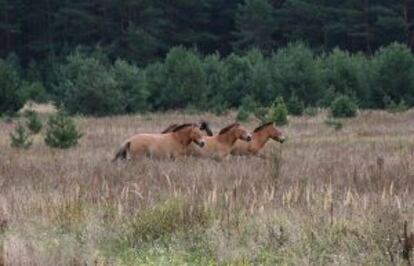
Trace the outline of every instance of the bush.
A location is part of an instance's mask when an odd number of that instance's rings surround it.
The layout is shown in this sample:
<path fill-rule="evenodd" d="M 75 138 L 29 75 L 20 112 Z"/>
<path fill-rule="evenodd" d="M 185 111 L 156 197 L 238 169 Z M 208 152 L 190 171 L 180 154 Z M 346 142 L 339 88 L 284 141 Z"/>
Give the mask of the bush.
<path fill-rule="evenodd" d="M 388 112 L 393 113 L 401 113 L 406 111 L 410 108 L 409 107 L 404 100 L 402 100 L 397 104 L 393 101 L 391 100 L 389 104 L 387 104 L 386 108 Z"/>
<path fill-rule="evenodd" d="M 254 113 L 255 117 L 261 121 L 263 123 L 267 122 L 267 117 L 269 112 L 269 108 L 263 107 L 260 107 L 256 108 L 256 109 Z"/>
<path fill-rule="evenodd" d="M 67 149 L 73 146 L 77 145 L 78 141 L 83 135 L 78 131 L 72 118 L 71 118 L 62 112 L 58 112 L 58 113 L 49 117 L 47 125 L 48 126 L 45 139 L 45 143 L 49 146 L 55 148 Z"/>
<path fill-rule="evenodd" d="M 304 111 L 304 113 L 305 115 L 313 117 L 317 115 L 318 113 L 318 108 L 316 107 L 306 107 Z"/>
<path fill-rule="evenodd" d="M 206 78 L 202 63 L 198 55 L 194 52 L 181 47 L 171 49 L 167 56 L 163 68 L 164 77 L 161 77 L 165 83 L 161 90 L 161 94 L 159 95 L 161 102 L 160 107 L 164 109 L 184 108 L 190 103 L 198 106 L 207 101 L 206 92 Z"/>
<path fill-rule="evenodd" d="M 245 109 L 242 107 L 240 107 L 239 110 L 238 115 L 237 113 L 236 119 L 237 121 L 244 122 L 248 120 L 250 116 L 250 112 Z"/>
<path fill-rule="evenodd" d="M 24 106 L 25 100 L 24 95 L 22 94 L 20 78 L 16 69 L 6 62 L 0 58 L 0 114 L 6 113 L 11 114 L 16 112 Z"/>
<path fill-rule="evenodd" d="M 11 145 L 14 148 L 24 149 L 28 149 L 33 143 L 33 141 L 30 135 L 30 132 L 20 123 L 19 122 L 14 132 L 10 133 Z"/>
<path fill-rule="evenodd" d="M 147 101 L 149 94 L 145 86 L 145 80 L 144 71 L 133 65 L 129 64 L 123 60 L 117 60 L 114 65 L 111 69 L 111 73 L 116 83 L 117 89 L 121 90 L 122 96 L 121 95 L 123 108 L 122 112 L 130 113 L 146 111 L 149 107 Z"/>
<path fill-rule="evenodd" d="M 86 56 L 77 52 L 66 58 L 66 63 L 61 65 L 58 70 L 57 77 L 58 78 L 55 96 L 56 102 L 64 107 L 69 114 L 83 114 L 100 116 L 123 113 L 125 110 L 125 105 L 122 93 L 112 74 L 108 69 L 108 67 L 96 58 Z"/>
<path fill-rule="evenodd" d="M 355 95 L 366 108 L 370 105 L 369 95 L 372 75 L 371 66 L 369 65 L 369 61 L 366 56 L 359 54 L 352 55 L 348 52 L 336 48 L 324 59 L 324 71 L 327 83 L 328 90 L 333 89 L 333 91 L 327 93 L 340 94 L 351 96 Z M 325 97 L 330 96 L 325 93 Z M 333 101 L 329 101 L 330 104 Z"/>
<path fill-rule="evenodd" d="M 390 97 L 391 100 L 397 103 L 404 99 L 409 106 L 414 106 L 414 57 L 408 47 L 403 44 L 394 43 L 386 47 L 382 48 L 376 53 L 372 63 L 372 68 L 374 69 L 375 77 L 373 87 L 373 101 L 377 104 L 374 106 L 382 108 L 387 107 L 383 101 L 384 97 Z"/>
<path fill-rule="evenodd" d="M 343 123 L 340 121 L 330 118 L 330 119 L 325 120 L 325 122 L 324 122 L 326 125 L 331 127 L 335 129 L 335 130 L 339 130 L 343 128 Z"/>
<path fill-rule="evenodd" d="M 271 122 L 275 122 L 278 125 L 284 125 L 288 124 L 288 111 L 286 106 L 283 100 L 283 98 L 279 97 L 278 97 L 272 105 L 268 112 L 267 121 Z"/>
<path fill-rule="evenodd" d="M 302 115 L 304 111 L 304 102 L 299 99 L 295 94 L 292 94 L 292 95 L 288 101 L 287 104 L 287 106 L 289 114 L 295 115 L 298 116 Z"/>
<path fill-rule="evenodd" d="M 348 117 L 355 117 L 357 112 L 358 107 L 355 103 L 351 98 L 347 96 L 342 95 L 338 97 L 332 102 L 331 106 L 331 110 L 333 117 L 341 118 Z"/>
<path fill-rule="evenodd" d="M 323 72 L 322 61 L 315 57 L 311 49 L 307 46 L 301 43 L 293 43 L 295 44 L 290 44 L 285 48 L 280 49 L 274 54 L 270 60 L 270 66 L 272 71 L 274 90 L 277 94 L 283 96 L 286 100 L 293 94 L 294 94 L 307 105 L 315 105 L 321 97 L 326 86 Z"/>
<path fill-rule="evenodd" d="M 33 111 L 29 111 L 25 113 L 26 118 L 28 119 L 26 123 L 27 128 L 30 130 L 32 134 L 38 134 L 41 130 L 43 126 L 43 125 L 37 113 Z"/>

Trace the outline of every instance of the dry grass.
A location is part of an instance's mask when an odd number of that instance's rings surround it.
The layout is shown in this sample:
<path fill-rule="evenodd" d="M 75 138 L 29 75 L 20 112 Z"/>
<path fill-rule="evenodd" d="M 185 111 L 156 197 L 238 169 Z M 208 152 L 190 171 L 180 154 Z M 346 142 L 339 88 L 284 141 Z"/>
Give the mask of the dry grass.
<path fill-rule="evenodd" d="M 197 121 L 202 118 L 209 120 L 215 132 L 233 121 L 235 114 L 219 117 L 211 115 L 154 114 L 96 119 L 79 117 L 78 122 L 84 135 L 79 146 L 67 151 L 52 150 L 46 147 L 39 136 L 29 151 L 18 151 L 10 148 L 8 134 L 13 128 L 12 124 L 0 123 L 0 209 L 0 265 L 138 265 L 183 265 L 249 264 L 318 265 L 408 265 L 402 255 L 404 248 L 404 221 L 408 222 L 408 232 L 414 232 L 414 111 L 396 115 L 376 111 L 362 113 L 358 118 L 346 121 L 343 130 L 335 131 L 324 124 L 325 116 L 293 118 L 285 130 L 289 141 L 282 146 L 271 142 L 265 152 L 271 155 L 271 160 L 252 158 L 232 158 L 221 162 L 188 158 L 173 160 L 154 160 L 144 159 L 134 162 L 110 163 L 115 150 L 124 139 L 137 132 L 159 131 L 172 122 Z M 252 129 L 259 124 L 256 120 L 245 124 Z"/>

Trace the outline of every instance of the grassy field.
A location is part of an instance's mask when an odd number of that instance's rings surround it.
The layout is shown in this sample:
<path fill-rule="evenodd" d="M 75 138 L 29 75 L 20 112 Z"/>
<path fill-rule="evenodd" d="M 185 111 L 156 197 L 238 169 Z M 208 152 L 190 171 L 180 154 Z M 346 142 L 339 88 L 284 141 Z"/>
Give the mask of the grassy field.
<path fill-rule="evenodd" d="M 78 118 L 77 122 L 85 136 L 77 147 L 66 151 L 54 150 L 46 147 L 41 136 L 37 136 L 32 149 L 19 151 L 10 147 L 9 134 L 14 124 L 0 123 L 0 265 L 289 265 L 409 265 L 402 255 L 404 239 L 403 228 L 406 220 L 409 233 L 414 231 L 414 110 L 396 115 L 380 111 L 364 112 L 354 119 L 344 121 L 344 127 L 339 131 L 325 125 L 326 114 L 322 113 L 315 117 L 290 118 L 290 125 L 283 128 L 289 140 L 284 144 L 269 143 L 265 151 L 272 159 L 246 158 L 231 158 L 222 162 L 206 159 L 184 158 L 173 160 L 143 160 L 132 162 L 110 163 L 115 151 L 124 139 L 137 132 L 158 132 L 172 122 L 198 122 L 201 118 L 209 120 L 215 132 L 234 121 L 235 114 L 218 117 L 212 115 L 156 114 L 107 118 Z M 252 129 L 260 123 L 251 119 L 245 126 Z"/>

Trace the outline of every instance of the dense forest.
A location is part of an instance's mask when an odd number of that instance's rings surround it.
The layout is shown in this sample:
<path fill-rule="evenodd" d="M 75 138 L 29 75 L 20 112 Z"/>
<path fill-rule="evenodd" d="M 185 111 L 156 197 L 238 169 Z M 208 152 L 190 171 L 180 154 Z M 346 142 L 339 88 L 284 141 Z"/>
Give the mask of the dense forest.
<path fill-rule="evenodd" d="M 27 99 L 52 100 L 63 105 L 72 112 L 98 115 L 177 108 L 193 108 L 205 110 L 239 107 L 246 97 L 260 104 L 269 104 L 278 96 L 298 98 L 306 106 L 321 106 L 330 101 L 334 95 L 345 94 L 353 98 L 363 108 L 382 108 L 390 102 L 402 102 L 414 106 L 414 58 L 410 51 L 414 49 L 414 1 L 410 0 L 238 0 L 64 0 L 0 0 L 0 59 L 0 84 L 2 88 L 0 95 L 0 113 L 16 109 Z"/>

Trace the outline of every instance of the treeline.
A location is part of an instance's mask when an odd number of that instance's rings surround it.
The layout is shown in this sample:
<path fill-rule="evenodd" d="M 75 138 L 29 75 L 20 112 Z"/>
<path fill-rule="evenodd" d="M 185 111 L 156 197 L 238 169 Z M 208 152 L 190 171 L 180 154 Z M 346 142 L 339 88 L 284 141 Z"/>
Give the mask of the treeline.
<path fill-rule="evenodd" d="M 106 115 L 175 109 L 185 109 L 218 112 L 252 103 L 261 106 L 270 106 L 277 97 L 282 97 L 287 101 L 294 101 L 304 106 L 329 106 L 335 98 L 341 95 L 349 96 L 360 108 L 382 108 L 399 103 L 414 107 L 414 56 L 406 45 L 395 43 L 380 49 L 372 56 L 335 49 L 328 53 L 316 53 L 307 45 L 300 43 L 293 43 L 266 56 L 257 48 L 241 54 L 233 53 L 225 57 L 215 54 L 205 56 L 193 49 L 178 47 L 171 49 L 164 60 L 141 67 L 121 59 L 111 61 L 104 52 L 85 53 L 80 49 L 66 57 L 64 61 L 56 65 L 46 75 L 36 68 L 31 68 L 23 72 L 11 57 L 8 61 L 0 61 L 0 112 L 16 110 L 29 98 L 37 100 L 51 100 L 62 106 L 70 113 L 102 116 Z"/>
<path fill-rule="evenodd" d="M 71 54 L 78 45 L 93 51 L 98 45 L 110 59 L 125 58 L 140 66 L 162 59 L 171 48 L 180 45 L 189 48 L 196 48 L 202 54 L 210 54 L 216 51 L 223 55 L 228 55 L 234 51 L 248 50 L 254 47 L 268 54 L 280 47 L 284 47 L 290 42 L 303 41 L 316 51 L 329 51 L 335 47 L 354 52 L 361 51 L 371 55 L 380 47 L 395 41 L 407 44 L 412 50 L 414 46 L 414 1 L 410 0 L 333 0 L 325 1 L 303 0 L 150 0 L 18 0 L 0 0 L 0 57 L 5 58 L 14 52 L 25 67 L 31 63 L 41 65 Z"/>

